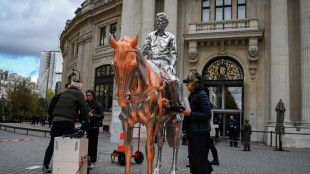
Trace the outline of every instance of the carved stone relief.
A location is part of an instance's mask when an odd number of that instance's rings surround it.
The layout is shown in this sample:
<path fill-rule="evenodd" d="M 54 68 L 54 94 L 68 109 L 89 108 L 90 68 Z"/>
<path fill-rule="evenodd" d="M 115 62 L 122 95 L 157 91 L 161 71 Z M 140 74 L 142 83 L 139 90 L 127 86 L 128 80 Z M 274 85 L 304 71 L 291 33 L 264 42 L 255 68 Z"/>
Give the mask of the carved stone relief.
<path fill-rule="evenodd" d="M 248 60 L 251 61 L 257 61 L 258 59 L 258 39 L 256 38 L 250 38 L 249 40 L 248 55 Z"/>
<path fill-rule="evenodd" d="M 257 67 L 256 65 L 250 65 L 249 67 L 250 77 L 251 81 L 254 81 L 255 79 Z"/>
<path fill-rule="evenodd" d="M 188 59 L 190 63 L 196 63 L 198 60 L 198 55 L 197 46 L 197 42 L 195 41 L 190 41 L 189 44 L 189 49 L 188 54 L 189 58 Z"/>

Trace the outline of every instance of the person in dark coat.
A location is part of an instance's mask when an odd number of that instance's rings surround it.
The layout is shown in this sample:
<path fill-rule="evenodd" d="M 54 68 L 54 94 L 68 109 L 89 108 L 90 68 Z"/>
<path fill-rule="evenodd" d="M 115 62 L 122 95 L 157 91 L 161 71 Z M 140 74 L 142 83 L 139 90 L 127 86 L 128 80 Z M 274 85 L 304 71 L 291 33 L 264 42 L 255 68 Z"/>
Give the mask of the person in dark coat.
<path fill-rule="evenodd" d="M 87 90 L 86 93 L 86 97 L 87 97 L 86 101 L 88 110 L 88 121 L 89 127 L 87 131 L 87 136 L 89 140 L 88 150 L 88 154 L 90 157 L 90 163 L 89 167 L 94 169 L 97 158 L 97 149 L 98 143 L 99 127 L 103 127 L 102 121 L 104 117 L 103 110 L 103 109 L 100 103 L 99 104 L 96 98 L 95 91 L 91 90 Z"/>
<path fill-rule="evenodd" d="M 43 167 L 42 169 L 44 173 L 50 173 L 49 165 L 54 151 L 54 141 L 55 137 L 57 137 L 70 134 L 74 134 L 75 128 L 75 121 L 84 121 L 87 116 L 87 108 L 85 103 L 84 94 L 80 91 L 82 88 L 82 83 L 76 79 L 73 83 L 72 81 L 70 88 L 62 93 L 59 98 L 52 113 L 53 117 L 51 132 L 50 131 L 51 138 L 50 142 L 46 150 L 44 158 Z"/>
<path fill-rule="evenodd" d="M 234 144 L 234 147 L 238 147 L 238 141 L 237 139 L 239 130 L 238 132 L 238 129 L 239 125 L 237 121 L 235 120 L 233 115 L 231 115 L 230 118 L 230 120 L 228 124 L 228 129 L 227 133 L 229 134 L 230 144 L 231 148 Z"/>
<path fill-rule="evenodd" d="M 56 95 L 52 98 L 52 99 L 48 109 L 48 113 L 49 117 L 48 116 L 49 127 L 51 127 L 51 124 L 53 120 L 53 112 L 56 105 L 59 100 L 59 99 L 61 95 L 61 93 L 60 93 Z M 66 83 L 65 86 L 64 90 L 62 91 L 65 91 L 71 86 L 70 83 Z"/>
<path fill-rule="evenodd" d="M 211 109 L 210 104 L 208 96 L 204 90 L 202 82 L 203 78 L 199 73 L 193 72 L 183 81 L 186 85 L 190 94 L 188 98 L 189 103 L 191 108 L 187 108 L 182 112 L 185 117 L 189 117 L 190 122 L 189 123 L 189 145 L 188 143 L 189 148 L 190 170 L 191 174 L 207 174 L 212 173 L 213 169 L 208 159 L 210 136 L 211 127 L 210 129 Z M 164 108 L 170 108 L 169 102 L 163 102 Z"/>
<path fill-rule="evenodd" d="M 249 125 L 249 120 L 247 119 L 245 119 L 245 122 L 241 129 L 242 137 L 242 141 L 244 146 L 244 150 L 242 151 L 250 151 L 250 145 L 252 130 L 250 123 Z"/>

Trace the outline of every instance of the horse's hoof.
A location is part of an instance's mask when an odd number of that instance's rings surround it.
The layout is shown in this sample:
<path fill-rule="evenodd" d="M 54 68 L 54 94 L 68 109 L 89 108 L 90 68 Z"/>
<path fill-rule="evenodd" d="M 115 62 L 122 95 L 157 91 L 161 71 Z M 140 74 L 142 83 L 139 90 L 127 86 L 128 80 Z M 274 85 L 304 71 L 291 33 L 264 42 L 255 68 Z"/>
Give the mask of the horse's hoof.
<path fill-rule="evenodd" d="M 153 174 L 160 174 L 160 169 L 159 168 L 155 168 Z"/>
<path fill-rule="evenodd" d="M 176 172 L 177 171 L 173 170 L 169 173 L 172 174 L 176 174 Z"/>

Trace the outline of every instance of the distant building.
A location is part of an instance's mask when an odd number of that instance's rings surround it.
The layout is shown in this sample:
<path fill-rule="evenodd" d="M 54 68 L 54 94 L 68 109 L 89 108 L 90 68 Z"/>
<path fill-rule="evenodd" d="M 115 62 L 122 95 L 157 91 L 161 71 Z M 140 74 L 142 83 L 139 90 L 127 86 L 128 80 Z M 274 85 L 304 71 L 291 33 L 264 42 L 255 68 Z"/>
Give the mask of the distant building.
<path fill-rule="evenodd" d="M 55 93 L 59 93 L 60 91 L 58 86 L 60 86 L 62 75 L 62 64 L 63 60 L 62 55 L 59 51 L 43 51 L 42 53 L 41 51 L 40 68 L 38 82 L 39 93 L 40 97 L 45 98 L 47 88 L 48 89 L 52 89 Z"/>
<path fill-rule="evenodd" d="M 15 73 L 10 74 L 9 71 L 4 71 L 0 69 L 0 98 L 4 98 L 7 99 L 8 97 L 8 91 L 10 90 L 14 90 L 18 84 L 19 86 L 24 80 L 30 88 L 32 92 L 38 92 L 37 89 L 37 87 L 35 83 L 31 82 L 31 77 L 24 77 L 19 75 Z"/>

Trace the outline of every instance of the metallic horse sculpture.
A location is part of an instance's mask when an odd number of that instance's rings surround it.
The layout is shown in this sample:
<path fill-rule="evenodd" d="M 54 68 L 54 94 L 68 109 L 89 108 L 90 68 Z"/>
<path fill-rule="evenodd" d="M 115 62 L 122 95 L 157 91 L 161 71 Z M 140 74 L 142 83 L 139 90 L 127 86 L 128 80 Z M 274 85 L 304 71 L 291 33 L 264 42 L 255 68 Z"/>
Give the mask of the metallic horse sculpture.
<path fill-rule="evenodd" d="M 124 142 L 124 146 L 126 165 L 126 174 L 130 174 L 130 163 L 132 151 L 132 141 L 133 127 L 135 123 L 139 122 L 145 125 L 147 130 L 147 136 L 146 153 L 148 165 L 148 174 L 151 174 L 153 170 L 153 163 L 155 152 L 154 144 L 156 135 L 158 135 L 158 159 L 154 173 L 159 173 L 161 162 L 161 152 L 163 144 L 163 126 L 166 122 L 167 137 L 170 147 L 173 146 L 173 161 L 171 171 L 172 174 L 176 173 L 177 153 L 179 145 L 179 135 L 181 128 L 181 122 L 173 122 L 171 116 L 177 114 L 162 108 L 162 100 L 163 94 L 169 96 L 166 98 L 170 99 L 171 95 L 177 95 L 174 93 L 170 94 L 167 88 L 163 88 L 165 83 L 160 77 L 160 74 L 153 69 L 154 67 L 146 59 L 137 48 L 138 40 L 138 36 L 133 40 L 127 37 L 122 39 L 119 43 L 112 39 L 110 43 L 115 50 L 115 54 L 111 63 L 115 74 L 115 78 L 118 89 L 117 94 L 117 100 L 122 109 L 122 120 L 123 130 L 125 138 Z"/>

